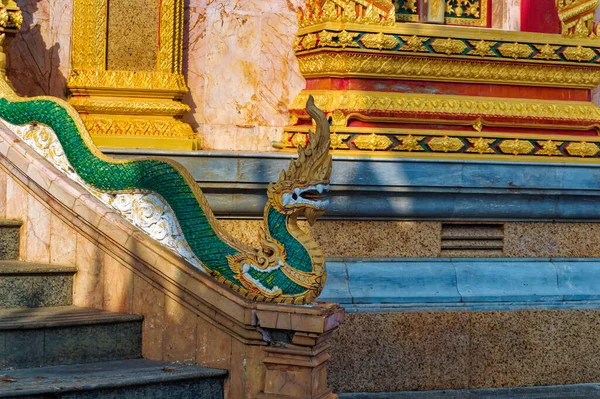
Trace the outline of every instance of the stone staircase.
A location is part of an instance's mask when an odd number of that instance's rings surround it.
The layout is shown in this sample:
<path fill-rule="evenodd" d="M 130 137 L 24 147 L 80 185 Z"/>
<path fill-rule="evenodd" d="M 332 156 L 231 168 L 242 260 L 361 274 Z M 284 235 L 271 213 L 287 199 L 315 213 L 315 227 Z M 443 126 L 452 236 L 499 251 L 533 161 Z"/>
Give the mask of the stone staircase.
<path fill-rule="evenodd" d="M 0 398 L 145 398 L 192 398 L 207 399 L 224 398 L 223 381 L 226 376 L 226 371 L 142 359 L 142 316 L 72 306 L 73 277 L 77 268 L 18 261 L 20 221 L 0 220 Z"/>

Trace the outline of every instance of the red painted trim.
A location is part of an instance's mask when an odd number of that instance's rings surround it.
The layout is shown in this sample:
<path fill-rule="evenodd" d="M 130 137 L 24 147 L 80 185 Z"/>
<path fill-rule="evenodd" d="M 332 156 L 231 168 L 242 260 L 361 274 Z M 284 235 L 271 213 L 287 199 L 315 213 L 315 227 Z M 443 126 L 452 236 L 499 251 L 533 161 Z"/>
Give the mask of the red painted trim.
<path fill-rule="evenodd" d="M 522 0 L 521 5 L 521 30 L 527 32 L 555 33 L 553 34 L 561 33 L 561 26 L 556 7 L 556 0 Z"/>
<path fill-rule="evenodd" d="M 493 85 L 493 84 L 438 82 L 411 81 L 388 79 L 333 78 L 332 78 L 312 78 L 306 80 L 306 90 L 350 90 L 383 92 L 458 95 L 509 98 L 521 98 L 547 100 L 590 101 L 590 91 L 585 89 L 578 89 L 543 87 L 533 87 L 509 85 Z"/>

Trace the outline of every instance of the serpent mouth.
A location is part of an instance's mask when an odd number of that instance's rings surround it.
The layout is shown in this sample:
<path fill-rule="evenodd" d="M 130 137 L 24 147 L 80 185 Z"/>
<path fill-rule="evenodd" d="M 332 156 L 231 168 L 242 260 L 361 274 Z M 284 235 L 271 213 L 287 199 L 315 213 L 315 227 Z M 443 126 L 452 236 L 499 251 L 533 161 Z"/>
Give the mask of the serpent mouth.
<path fill-rule="evenodd" d="M 260 268 L 252 264 L 244 263 L 242 267 L 242 277 L 249 283 L 257 289 L 263 294 L 270 296 L 274 296 L 282 294 L 282 290 L 276 285 L 271 288 L 266 287 L 259 279 L 255 277 L 257 274 L 264 275 L 271 273 L 279 269 L 284 265 L 280 261 L 278 265 L 265 268 Z"/>
<path fill-rule="evenodd" d="M 330 190 L 330 184 L 317 184 L 301 188 L 297 187 L 291 192 L 284 193 L 282 197 L 284 206 L 305 205 L 313 207 L 317 209 L 323 209 L 327 208 L 330 200 L 324 199 Z"/>

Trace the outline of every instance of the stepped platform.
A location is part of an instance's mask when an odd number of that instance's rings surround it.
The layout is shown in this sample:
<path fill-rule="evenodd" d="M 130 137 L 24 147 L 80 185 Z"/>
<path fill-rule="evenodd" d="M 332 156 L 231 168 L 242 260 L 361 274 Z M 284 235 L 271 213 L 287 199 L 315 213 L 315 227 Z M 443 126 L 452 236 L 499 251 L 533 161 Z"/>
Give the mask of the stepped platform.
<path fill-rule="evenodd" d="M 222 381 L 228 373 L 224 370 L 202 368 L 164 362 L 136 359 L 50 367 L 13 370 L 0 373 L 0 398 L 44 398 L 48 397 L 69 399 L 98 398 L 126 398 L 133 399 L 178 398 L 213 399 L 223 397 Z"/>
<path fill-rule="evenodd" d="M 141 358 L 142 316 L 110 312 L 89 308 L 81 308 L 73 306 L 61 306 L 59 307 L 23 308 L 6 309 L 0 310 L 0 369 L 50 366 L 62 364 L 83 363 L 123 359 Z"/>
<path fill-rule="evenodd" d="M 412 392 L 378 393 L 348 393 L 339 395 L 339 399 L 589 399 L 600 398 L 600 384 L 577 384 L 575 385 L 551 386 L 510 388 L 489 389 L 455 390 Z"/>

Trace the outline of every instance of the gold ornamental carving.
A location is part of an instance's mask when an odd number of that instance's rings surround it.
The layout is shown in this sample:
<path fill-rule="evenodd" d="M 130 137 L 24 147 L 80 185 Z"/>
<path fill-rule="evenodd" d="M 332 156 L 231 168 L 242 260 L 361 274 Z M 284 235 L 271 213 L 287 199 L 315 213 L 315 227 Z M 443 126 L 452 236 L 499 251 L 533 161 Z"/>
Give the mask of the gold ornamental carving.
<path fill-rule="evenodd" d="M 583 141 L 582 142 L 574 143 L 569 144 L 566 148 L 567 153 L 572 156 L 583 157 L 592 157 L 596 155 L 600 150 L 596 144 Z"/>
<path fill-rule="evenodd" d="M 525 155 L 530 153 L 534 148 L 533 144 L 528 141 L 516 139 L 512 140 L 504 140 L 499 146 L 500 150 L 505 154 L 520 155 Z"/>
<path fill-rule="evenodd" d="M 503 56 L 512 58 L 516 59 L 521 58 L 527 58 L 534 52 L 529 45 L 516 43 L 503 43 L 502 45 L 498 46 L 498 50 Z"/>
<path fill-rule="evenodd" d="M 340 127 L 345 127 L 347 124 L 347 119 L 345 114 L 341 111 L 337 109 L 336 108 L 330 115 L 332 123 L 332 126 Z"/>
<path fill-rule="evenodd" d="M 358 33 L 350 32 L 344 30 L 338 34 L 338 41 L 339 45 L 343 48 L 350 47 L 359 47 L 358 43 L 355 43 L 354 40 L 359 34 Z"/>
<path fill-rule="evenodd" d="M 402 47 L 402 49 L 414 52 L 419 52 L 428 51 L 424 44 L 429 38 L 425 37 L 420 37 L 415 35 L 410 37 L 402 37 L 402 40 L 406 42 Z"/>
<path fill-rule="evenodd" d="M 537 51 L 540 52 L 533 57 L 537 59 L 552 60 L 560 60 L 560 56 L 557 54 L 557 50 L 559 50 L 561 46 L 553 46 L 549 44 L 544 44 L 546 45 L 535 45 L 535 47 L 539 50 Z"/>
<path fill-rule="evenodd" d="M 467 49 L 467 45 L 461 40 L 457 40 L 449 38 L 445 39 L 436 39 L 431 43 L 431 47 L 438 53 L 444 53 L 448 55 L 455 54 L 461 54 Z"/>
<path fill-rule="evenodd" d="M 395 8 L 391 0 L 306 0 L 304 8 L 299 11 L 298 16 L 298 21 L 301 28 L 328 22 L 342 22 L 372 25 L 393 26 L 395 23 Z"/>
<path fill-rule="evenodd" d="M 386 150 L 392 145 L 392 141 L 387 137 L 383 135 L 378 135 L 374 134 L 361 136 L 353 141 L 358 149 L 363 150 L 369 150 L 373 151 L 378 150 Z"/>
<path fill-rule="evenodd" d="M 493 52 L 491 48 L 497 44 L 497 42 L 489 42 L 484 40 L 476 41 L 469 41 L 473 48 L 469 53 L 471 55 L 477 55 L 483 57 L 496 55 Z"/>
<path fill-rule="evenodd" d="M 472 147 L 466 150 L 467 152 L 483 154 L 494 153 L 495 151 L 489 146 L 497 140 L 493 139 L 486 139 L 479 137 L 481 138 L 470 138 L 466 139 L 472 144 Z"/>
<path fill-rule="evenodd" d="M 306 147 L 306 146 L 308 142 L 308 134 L 296 133 L 291 140 L 291 143 L 296 147 Z"/>
<path fill-rule="evenodd" d="M 574 38 L 596 37 L 595 14 L 599 4 L 599 0 L 556 0 L 559 18 L 561 21 L 563 36 Z"/>
<path fill-rule="evenodd" d="M 559 156 L 562 155 L 559 148 L 564 142 L 560 142 L 551 140 L 545 141 L 537 141 L 537 142 L 541 149 L 536 152 L 536 155 Z"/>
<path fill-rule="evenodd" d="M 181 121 L 173 119 L 169 120 L 153 121 L 146 118 L 134 117 L 120 118 L 112 117 L 105 117 L 93 115 L 91 116 L 82 115 L 83 120 L 90 133 L 95 136 L 117 136 L 121 135 L 136 136 L 146 136 L 176 138 L 188 138 L 188 132 L 189 126 Z"/>
<path fill-rule="evenodd" d="M 427 143 L 428 147 L 433 151 L 440 152 L 458 152 L 464 147 L 464 143 L 459 138 L 453 137 L 443 136 L 445 137 L 438 137 L 430 139 Z"/>
<path fill-rule="evenodd" d="M 351 135 L 349 134 L 338 134 L 334 132 L 330 134 L 330 143 L 331 149 L 335 150 L 338 149 L 346 149 L 349 147 L 348 146 L 344 141 L 348 139 Z"/>
<path fill-rule="evenodd" d="M 315 48 L 317 44 L 318 40 L 318 36 L 315 34 L 308 34 L 302 39 L 301 43 L 302 47 L 306 50 L 309 50 Z"/>
<path fill-rule="evenodd" d="M 360 39 L 361 42 L 366 48 L 383 50 L 384 49 L 389 50 L 395 48 L 399 43 L 397 39 L 392 35 L 387 35 L 380 32 L 376 34 L 367 34 L 363 35 Z"/>
<path fill-rule="evenodd" d="M 158 115 L 176 115 L 180 116 L 187 113 L 191 110 L 187 105 L 177 101 L 144 100 L 118 99 L 98 99 L 87 97 L 75 97 L 68 102 L 80 112 L 88 113 L 111 114 L 122 112 L 133 115 L 145 115 L 149 114 Z"/>
<path fill-rule="evenodd" d="M 398 141 L 399 139 L 400 144 L 394 148 L 394 150 L 411 152 L 414 151 L 425 151 L 425 149 L 418 143 L 426 137 L 424 136 L 418 136 L 408 135 L 406 136 L 395 136 Z"/>
<path fill-rule="evenodd" d="M 572 61 L 576 61 L 580 62 L 585 61 L 590 61 L 596 57 L 596 52 L 590 48 L 586 47 L 579 46 L 575 47 L 569 47 L 563 51 L 563 55 L 567 60 Z"/>
<path fill-rule="evenodd" d="M 575 120 L 600 122 L 600 108 L 591 102 L 537 100 L 523 99 L 510 99 L 504 98 L 422 94 L 351 91 L 311 91 L 305 90 L 298 95 L 291 104 L 290 109 L 301 109 L 309 95 L 314 95 L 316 105 L 326 112 L 332 112 L 339 110 L 358 112 L 365 110 L 374 111 L 389 111 L 419 113 L 445 113 L 486 116 L 501 116 L 518 118 L 539 119 Z"/>
<path fill-rule="evenodd" d="M 600 69 L 571 65 L 563 65 L 508 64 L 504 62 L 479 62 L 475 60 L 463 60 L 381 55 L 374 57 L 370 54 L 350 53 L 305 54 L 299 57 L 299 63 L 302 74 L 306 77 L 332 76 L 339 77 L 367 77 L 378 78 L 417 79 L 440 81 L 492 83 L 593 89 L 600 84 Z"/>

